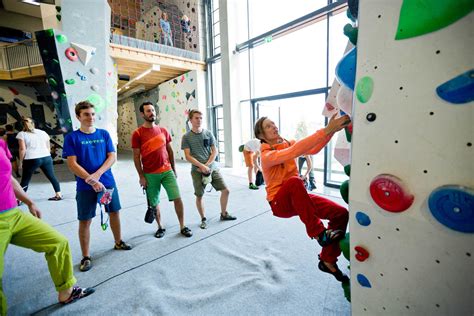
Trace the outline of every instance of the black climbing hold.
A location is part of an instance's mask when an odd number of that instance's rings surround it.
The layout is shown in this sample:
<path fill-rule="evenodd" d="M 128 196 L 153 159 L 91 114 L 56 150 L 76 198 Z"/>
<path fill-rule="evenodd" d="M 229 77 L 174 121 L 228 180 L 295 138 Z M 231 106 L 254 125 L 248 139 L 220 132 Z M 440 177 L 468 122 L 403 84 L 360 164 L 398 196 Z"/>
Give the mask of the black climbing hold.
<path fill-rule="evenodd" d="M 366 117 L 367 121 L 372 122 L 376 120 L 376 114 L 374 113 L 368 113 Z"/>

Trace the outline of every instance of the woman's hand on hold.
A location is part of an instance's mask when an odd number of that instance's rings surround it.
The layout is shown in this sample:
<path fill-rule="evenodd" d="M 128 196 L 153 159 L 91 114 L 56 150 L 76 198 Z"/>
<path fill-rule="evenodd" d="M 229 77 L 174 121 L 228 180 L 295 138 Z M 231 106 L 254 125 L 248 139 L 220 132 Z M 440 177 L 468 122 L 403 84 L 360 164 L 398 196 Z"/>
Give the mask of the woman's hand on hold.
<path fill-rule="evenodd" d="M 326 135 L 330 135 L 334 133 L 339 131 L 349 125 L 351 121 L 349 116 L 348 115 L 344 115 L 338 118 L 336 118 L 337 113 L 331 117 L 331 118 L 329 122 L 325 128 L 325 131 Z"/>

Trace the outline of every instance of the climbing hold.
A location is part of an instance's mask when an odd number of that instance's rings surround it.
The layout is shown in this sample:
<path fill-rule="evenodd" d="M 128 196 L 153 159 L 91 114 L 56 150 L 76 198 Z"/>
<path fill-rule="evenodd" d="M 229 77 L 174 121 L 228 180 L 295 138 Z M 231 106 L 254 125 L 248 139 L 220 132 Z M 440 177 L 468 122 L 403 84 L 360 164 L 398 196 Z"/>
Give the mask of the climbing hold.
<path fill-rule="evenodd" d="M 98 74 L 99 72 L 98 68 L 94 67 L 90 69 L 90 72 L 93 74 Z"/>
<path fill-rule="evenodd" d="M 356 44 L 357 46 L 358 28 L 356 27 L 354 27 L 349 23 L 344 26 L 343 31 L 344 35 L 346 35 L 351 43 L 355 46 Z"/>
<path fill-rule="evenodd" d="M 59 65 L 59 61 L 58 60 L 54 58 L 53 60 L 52 58 L 52 63 L 55 65 Z"/>
<path fill-rule="evenodd" d="M 359 0 L 348 0 L 348 4 L 349 10 L 351 15 L 356 19 L 358 18 L 358 10 Z"/>
<path fill-rule="evenodd" d="M 171 94 L 171 95 L 174 99 L 176 97 L 176 93 L 173 91 Z"/>
<path fill-rule="evenodd" d="M 356 20 L 356 17 L 352 16 L 351 12 L 349 11 L 351 10 L 346 10 L 346 15 L 352 22 L 356 22 L 357 18 Z"/>
<path fill-rule="evenodd" d="M 340 187 L 340 193 L 343 199 L 346 203 L 349 203 L 349 198 L 348 200 L 349 192 L 349 180 L 347 180 L 343 182 Z"/>
<path fill-rule="evenodd" d="M 356 94 L 357 98 L 361 103 L 365 103 L 368 102 L 372 95 L 373 91 L 374 82 L 372 78 L 368 76 L 366 76 L 358 80 L 358 82 L 356 88 Z"/>
<path fill-rule="evenodd" d="M 345 166 L 344 167 L 344 171 L 347 176 L 350 176 L 351 169 L 351 165 L 349 164 Z"/>
<path fill-rule="evenodd" d="M 344 128 L 346 138 L 349 143 L 351 142 L 352 134 L 349 130 L 349 128 L 347 127 Z"/>
<path fill-rule="evenodd" d="M 358 211 L 355 216 L 358 223 L 362 226 L 368 226 L 371 224 L 371 220 L 369 216 L 363 212 L 359 211 Z"/>
<path fill-rule="evenodd" d="M 55 6 L 55 8 L 57 12 L 61 12 L 61 6 Z"/>
<path fill-rule="evenodd" d="M 18 90 L 14 88 L 9 86 L 8 89 L 15 95 L 19 95 L 19 94 Z"/>
<path fill-rule="evenodd" d="M 339 241 L 339 245 L 344 257 L 348 260 L 350 260 L 350 233 L 346 233 L 344 238 Z"/>
<path fill-rule="evenodd" d="M 178 82 L 178 80 L 177 79 L 173 79 L 173 83 L 177 84 Z"/>
<path fill-rule="evenodd" d="M 92 85 L 91 88 L 92 90 L 98 92 L 100 89 L 98 85 Z"/>
<path fill-rule="evenodd" d="M 474 1 L 470 0 L 450 0 L 436 1 L 414 0 L 404 0 L 400 12 L 400 16 L 396 35 L 394 39 L 398 40 L 410 38 L 426 34 L 443 28 L 455 22 L 465 16 L 474 10 Z"/>
<path fill-rule="evenodd" d="M 410 193 L 402 181 L 398 178 L 392 175 L 386 174 L 377 175 L 371 182 L 370 187 L 370 193 L 372 198 L 377 205 L 383 209 L 390 212 L 402 212 L 408 209 L 412 204 L 414 200 L 414 196 Z"/>
<path fill-rule="evenodd" d="M 13 101 L 23 107 L 27 108 L 27 105 L 21 100 L 17 98 L 12 99 L 15 100 Z"/>
<path fill-rule="evenodd" d="M 434 217 L 442 224 L 456 231 L 467 233 L 474 233 L 474 189 L 465 187 L 453 185 L 440 186 L 432 192 L 428 199 L 429 208 Z"/>
<path fill-rule="evenodd" d="M 65 50 L 65 55 L 70 61 L 75 62 L 79 59 L 78 58 L 77 52 L 74 48 L 70 47 Z"/>
<path fill-rule="evenodd" d="M 50 76 L 48 79 L 48 82 L 50 86 L 54 88 L 55 87 L 57 86 L 57 82 L 54 77 Z"/>
<path fill-rule="evenodd" d="M 345 55 L 343 57 L 339 62 L 336 67 L 336 76 L 340 83 L 346 86 L 352 90 L 354 90 L 355 83 L 356 67 L 357 54 L 356 47 L 354 47 Z"/>
<path fill-rule="evenodd" d="M 350 282 L 342 282 L 341 285 L 343 289 L 345 298 L 349 302 L 351 302 L 350 285 Z"/>
<path fill-rule="evenodd" d="M 369 253 L 366 249 L 361 246 L 357 246 L 353 249 L 356 251 L 355 258 L 360 262 L 362 262 L 369 258 Z"/>
<path fill-rule="evenodd" d="M 376 114 L 374 113 L 368 113 L 366 116 L 367 121 L 372 122 L 376 120 Z"/>
<path fill-rule="evenodd" d="M 75 80 L 73 79 L 66 79 L 65 82 L 66 84 L 71 85 L 75 84 Z"/>
<path fill-rule="evenodd" d="M 62 18 L 60 14 L 56 14 L 56 17 L 58 21 L 61 21 L 61 17 Z"/>
<path fill-rule="evenodd" d="M 96 48 L 91 46 L 75 43 L 71 43 L 71 47 L 73 47 L 76 51 L 79 58 L 82 63 L 86 66 L 91 59 L 93 54 L 96 50 Z"/>
<path fill-rule="evenodd" d="M 56 40 L 60 43 L 66 43 L 68 40 L 67 36 L 62 34 L 58 34 L 57 36 L 56 34 Z"/>
<path fill-rule="evenodd" d="M 349 115 L 352 115 L 353 94 L 353 91 L 345 86 L 341 86 L 337 91 L 336 100 L 339 107 L 342 110 Z"/>
<path fill-rule="evenodd" d="M 57 98 L 58 100 L 59 96 L 57 92 L 56 91 L 52 91 L 51 94 L 52 98 L 56 100 Z"/>
<path fill-rule="evenodd" d="M 357 280 L 362 287 L 372 288 L 371 284 L 367 278 L 362 274 L 357 274 Z"/>
<path fill-rule="evenodd" d="M 99 94 L 94 93 L 90 95 L 85 99 L 94 105 L 96 114 L 98 114 L 102 112 L 105 108 L 105 103 L 103 99 Z"/>
<path fill-rule="evenodd" d="M 462 104 L 470 102 L 474 100 L 474 69 L 472 69 L 454 78 L 449 80 L 441 85 L 437 87 L 436 91 L 439 97 L 448 102 L 456 104 Z"/>
<path fill-rule="evenodd" d="M 49 30 L 45 30 L 45 32 L 46 36 L 50 37 L 54 36 L 54 30 L 52 29 L 47 29 Z"/>

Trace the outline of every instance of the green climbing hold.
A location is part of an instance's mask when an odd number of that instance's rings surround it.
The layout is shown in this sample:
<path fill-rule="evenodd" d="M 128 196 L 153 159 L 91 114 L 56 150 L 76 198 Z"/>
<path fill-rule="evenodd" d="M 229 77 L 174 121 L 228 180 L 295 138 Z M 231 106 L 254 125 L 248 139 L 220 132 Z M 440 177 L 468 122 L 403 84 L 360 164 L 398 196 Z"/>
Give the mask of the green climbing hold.
<path fill-rule="evenodd" d="M 347 180 L 343 182 L 340 187 L 340 193 L 343 199 L 346 203 L 349 203 L 348 197 L 349 195 L 349 180 Z"/>
<path fill-rule="evenodd" d="M 71 85 L 75 84 L 75 80 L 73 79 L 66 79 L 65 82 L 66 84 Z"/>
<path fill-rule="evenodd" d="M 357 45 L 358 29 L 357 27 L 354 27 L 349 23 L 345 25 L 343 29 L 343 33 L 348 37 L 350 42 L 354 45 Z"/>
<path fill-rule="evenodd" d="M 340 240 L 339 245 L 343 255 L 347 260 L 350 260 L 350 233 L 346 233 L 344 238 Z"/>
<path fill-rule="evenodd" d="M 455 22 L 465 16 L 474 10 L 474 0 L 446 0 L 438 1 L 416 0 L 404 0 L 400 12 L 400 16 L 395 39 L 397 40 L 406 39 L 426 34 L 443 28 Z"/>
<path fill-rule="evenodd" d="M 62 18 L 60 14 L 57 14 L 56 17 L 58 21 L 61 21 L 61 17 Z"/>
<path fill-rule="evenodd" d="M 57 36 L 56 34 L 56 40 L 60 43 L 64 43 L 68 42 L 68 40 L 67 36 L 62 34 L 58 34 Z"/>
<path fill-rule="evenodd" d="M 356 86 L 356 94 L 357 98 L 361 103 L 365 103 L 368 102 L 372 95 L 373 91 L 374 82 L 372 78 L 368 76 L 367 76 L 360 79 L 359 80 Z"/>
<path fill-rule="evenodd" d="M 351 143 L 351 140 L 352 136 L 348 128 L 349 127 L 346 127 L 344 128 L 345 132 L 346 138 L 349 143 Z"/>
<path fill-rule="evenodd" d="M 57 82 L 54 77 L 49 77 L 48 80 L 49 85 L 54 88 L 55 87 L 57 86 Z"/>
<path fill-rule="evenodd" d="M 94 93 L 90 95 L 89 95 L 86 100 L 93 104 L 95 109 L 96 114 L 98 114 L 102 112 L 105 108 L 105 104 L 104 99 L 98 94 Z"/>
<path fill-rule="evenodd" d="M 54 35 L 54 30 L 52 29 L 47 29 L 46 31 L 45 29 L 45 34 L 49 37 L 55 36 Z"/>
<path fill-rule="evenodd" d="M 56 59 L 52 59 L 52 63 L 56 65 L 59 65 L 59 61 Z"/>
<path fill-rule="evenodd" d="M 174 99 L 176 97 L 176 93 L 173 91 L 171 94 L 171 95 Z"/>
<path fill-rule="evenodd" d="M 169 105 L 167 105 L 165 111 L 168 112 L 169 112 Z"/>
<path fill-rule="evenodd" d="M 346 10 L 346 15 L 352 22 L 356 22 L 357 19 L 351 14 L 350 10 Z"/>
<path fill-rule="evenodd" d="M 341 285 L 343 289 L 345 298 L 346 298 L 348 302 L 351 302 L 350 284 L 350 283 L 351 282 L 342 282 Z"/>
<path fill-rule="evenodd" d="M 350 176 L 351 169 L 351 165 L 350 164 L 345 166 L 344 167 L 344 171 L 347 176 Z"/>

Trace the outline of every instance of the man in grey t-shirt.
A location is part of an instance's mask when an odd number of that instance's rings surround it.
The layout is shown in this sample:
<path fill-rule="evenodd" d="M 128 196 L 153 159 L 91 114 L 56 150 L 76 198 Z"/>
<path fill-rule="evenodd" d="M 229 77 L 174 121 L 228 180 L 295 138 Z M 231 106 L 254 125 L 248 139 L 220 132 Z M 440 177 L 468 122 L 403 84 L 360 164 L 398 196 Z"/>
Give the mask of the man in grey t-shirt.
<path fill-rule="evenodd" d="M 221 191 L 220 203 L 221 207 L 221 220 L 234 220 L 237 218 L 227 213 L 227 207 L 229 192 L 224 180 L 217 167 L 215 160 L 217 155 L 216 140 L 211 132 L 202 128 L 202 113 L 197 110 L 191 110 L 188 115 L 193 128 L 183 136 L 181 148 L 184 150 L 186 160 L 192 163 L 191 173 L 196 197 L 196 205 L 201 218 L 201 228 L 205 229 L 207 225 L 202 198 L 204 194 L 204 189 L 208 182 L 218 191 Z"/>

